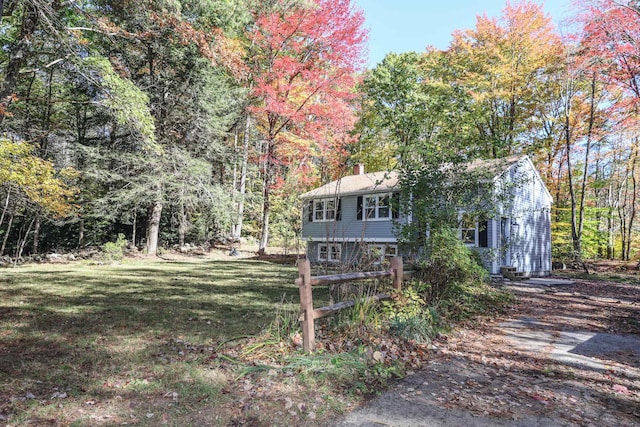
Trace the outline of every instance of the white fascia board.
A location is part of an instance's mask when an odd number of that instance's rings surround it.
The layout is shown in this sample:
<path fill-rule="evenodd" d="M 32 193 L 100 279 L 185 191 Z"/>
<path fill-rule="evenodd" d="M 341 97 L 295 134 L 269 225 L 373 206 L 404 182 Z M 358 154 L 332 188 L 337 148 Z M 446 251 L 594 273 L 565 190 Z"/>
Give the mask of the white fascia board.
<path fill-rule="evenodd" d="M 333 238 L 315 237 L 302 237 L 301 240 L 306 242 L 321 243 L 345 243 L 349 242 L 362 243 L 397 243 L 397 239 L 391 238 L 368 238 L 338 237 Z"/>
<path fill-rule="evenodd" d="M 337 192 L 333 194 L 329 195 L 318 195 L 304 196 L 305 195 L 298 196 L 303 200 L 307 200 L 327 198 L 337 197 L 358 196 L 362 195 L 385 194 L 389 194 L 400 190 L 396 187 L 392 187 L 394 188 L 378 189 L 366 190 L 351 192 Z"/>

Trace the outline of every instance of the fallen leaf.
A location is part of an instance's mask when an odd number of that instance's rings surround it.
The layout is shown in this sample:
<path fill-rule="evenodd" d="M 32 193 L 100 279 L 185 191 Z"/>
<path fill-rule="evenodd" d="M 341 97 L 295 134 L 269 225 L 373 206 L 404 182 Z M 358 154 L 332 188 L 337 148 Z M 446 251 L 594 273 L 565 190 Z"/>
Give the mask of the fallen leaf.
<path fill-rule="evenodd" d="M 629 393 L 629 391 L 627 387 L 622 385 L 616 384 L 614 385 L 613 386 L 613 390 L 618 393 L 626 395 L 630 394 Z"/>

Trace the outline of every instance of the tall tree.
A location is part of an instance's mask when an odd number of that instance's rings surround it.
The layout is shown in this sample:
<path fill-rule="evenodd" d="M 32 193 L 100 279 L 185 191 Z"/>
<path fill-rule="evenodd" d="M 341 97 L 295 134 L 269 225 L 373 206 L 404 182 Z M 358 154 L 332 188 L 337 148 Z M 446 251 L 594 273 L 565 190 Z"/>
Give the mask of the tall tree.
<path fill-rule="evenodd" d="M 582 14 L 577 18 L 582 27 L 582 32 L 579 39 L 585 66 L 589 68 L 610 91 L 620 95 L 608 101 L 610 122 L 609 132 L 616 131 L 625 136 L 623 148 L 627 153 L 623 158 L 627 158 L 625 170 L 621 175 L 625 178 L 620 180 L 616 199 L 619 203 L 617 207 L 620 224 L 621 252 L 622 259 L 629 259 L 635 218 L 638 207 L 637 202 L 637 118 L 640 111 L 640 7 L 636 1 L 599 0 L 588 4 Z"/>
<path fill-rule="evenodd" d="M 136 145 L 125 147 L 140 164 L 122 171 L 136 171 L 136 176 L 119 179 L 121 187 L 116 187 L 115 191 L 132 192 L 140 197 L 134 205 L 147 204 L 147 221 L 146 242 L 147 252 L 154 255 L 157 251 L 163 210 L 168 207 L 177 209 L 179 242 L 183 242 L 192 209 L 184 203 L 197 200 L 193 196 L 211 184 L 216 175 L 207 168 L 190 166 L 199 159 L 209 161 L 214 167 L 222 167 L 229 155 L 222 139 L 237 117 L 242 101 L 242 93 L 235 88 L 230 72 L 238 72 L 243 67 L 238 63 L 240 50 L 216 25 L 217 20 L 204 4 L 208 3 L 215 10 L 225 2 L 184 1 L 155 4 L 151 9 L 141 10 L 132 4 L 115 2 L 111 21 L 99 23 L 103 31 L 118 36 L 119 44 L 113 47 L 109 55 L 111 62 L 148 94 L 150 106 L 155 124 L 156 151 L 143 156 L 136 155 Z M 186 173 L 203 174 L 197 177 L 185 177 Z M 230 10 L 235 6 L 233 2 L 226 5 Z M 203 185 L 184 185 L 192 182 L 198 182 Z M 180 171 L 176 170 L 176 165 L 184 165 Z"/>
<path fill-rule="evenodd" d="M 592 3 L 579 18 L 583 26 L 583 31 L 581 43 L 584 50 L 581 54 L 590 59 L 590 65 L 599 71 L 609 84 L 619 87 L 626 96 L 629 108 L 636 113 L 640 105 L 640 7 L 637 1 L 625 0 L 621 1 L 611 0 L 599 0 Z"/>
<path fill-rule="evenodd" d="M 540 101 L 539 96 L 544 92 L 538 88 L 546 82 L 545 76 L 554 69 L 562 53 L 562 44 L 555 32 L 550 16 L 545 14 L 541 5 L 527 0 L 514 5 L 507 3 L 500 20 L 479 16 L 474 30 L 456 31 L 449 52 L 455 57 L 457 82 L 465 88 L 474 99 L 474 119 L 477 132 L 477 140 L 484 156 L 496 158 L 526 150 L 532 141 L 524 138 L 536 117 L 536 106 Z"/>
<path fill-rule="evenodd" d="M 250 42 L 247 63 L 253 101 L 249 109 L 261 132 L 263 140 L 262 164 L 263 172 L 263 199 L 259 253 L 265 253 L 268 245 L 272 193 L 294 160 L 309 168 L 314 149 L 322 151 L 332 147 L 338 148 L 347 141 L 346 134 L 353 127 L 354 117 L 350 102 L 354 97 L 354 89 L 357 79 L 356 74 L 363 66 L 363 49 L 367 34 L 363 28 L 364 17 L 361 11 L 354 10 L 350 0 L 314 0 L 306 2 L 293 2 L 278 0 L 257 11 L 254 25 L 246 35 Z"/>

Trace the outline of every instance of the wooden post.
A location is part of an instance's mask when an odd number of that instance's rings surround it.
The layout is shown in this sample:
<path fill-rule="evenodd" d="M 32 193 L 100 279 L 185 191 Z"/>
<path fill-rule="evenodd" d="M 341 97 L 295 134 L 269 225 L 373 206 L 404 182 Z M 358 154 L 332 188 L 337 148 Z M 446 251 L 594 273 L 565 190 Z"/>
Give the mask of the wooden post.
<path fill-rule="evenodd" d="M 311 274 L 310 261 L 307 259 L 300 259 L 298 262 L 299 278 L 301 279 L 299 287 L 300 297 L 300 310 L 302 318 L 303 349 L 307 352 L 312 351 L 315 347 L 315 335 L 313 311 L 312 289 L 311 282 Z"/>
<path fill-rule="evenodd" d="M 393 273 L 393 287 L 398 291 L 402 290 L 402 282 L 404 273 L 403 270 L 403 262 L 402 257 L 396 256 L 391 258 L 390 267 Z"/>

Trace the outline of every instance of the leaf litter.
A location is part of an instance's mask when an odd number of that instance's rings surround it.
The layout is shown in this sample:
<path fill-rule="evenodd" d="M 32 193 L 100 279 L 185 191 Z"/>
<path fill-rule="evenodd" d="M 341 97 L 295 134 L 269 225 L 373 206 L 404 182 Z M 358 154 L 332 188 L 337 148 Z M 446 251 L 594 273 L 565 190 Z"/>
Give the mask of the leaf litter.
<path fill-rule="evenodd" d="M 500 323 L 517 318 L 536 318 L 541 328 L 552 328 L 554 324 L 571 331 L 586 331 L 640 335 L 639 323 L 628 320 L 637 318 L 640 299 L 640 287 L 634 284 L 609 283 L 595 280 L 576 280 L 573 285 L 547 289 L 537 292 L 526 292 L 516 286 L 511 287 L 517 298 L 517 304 L 502 318 L 470 322 L 448 336 L 434 342 L 435 351 L 420 377 L 427 380 L 419 383 L 410 380 L 396 385 L 396 392 L 404 399 L 418 403 L 428 403 L 448 408 L 465 410 L 477 416 L 516 420 L 533 417 L 545 417 L 560 420 L 571 425 L 636 426 L 640 424 L 640 366 L 637 353 L 632 351 L 610 352 L 599 356 L 606 369 L 597 371 L 586 366 L 564 364 L 551 356 L 551 345 L 534 350 L 512 346 Z"/>

